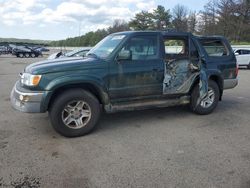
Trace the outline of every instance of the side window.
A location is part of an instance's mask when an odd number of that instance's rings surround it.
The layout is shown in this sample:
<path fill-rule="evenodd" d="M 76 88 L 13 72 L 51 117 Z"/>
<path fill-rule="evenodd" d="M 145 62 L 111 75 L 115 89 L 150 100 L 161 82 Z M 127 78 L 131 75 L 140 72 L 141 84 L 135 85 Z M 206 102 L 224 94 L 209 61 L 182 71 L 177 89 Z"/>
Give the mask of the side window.
<path fill-rule="evenodd" d="M 166 57 L 169 58 L 176 57 L 174 58 L 183 57 L 188 57 L 188 42 L 187 38 L 166 38 L 165 40 L 164 38 L 165 51 Z"/>
<path fill-rule="evenodd" d="M 215 39 L 201 39 L 200 41 L 205 50 L 209 56 L 216 57 L 228 56 L 229 55 L 229 51 L 226 47 L 221 40 Z"/>
<path fill-rule="evenodd" d="M 241 50 L 237 50 L 236 53 L 239 53 L 237 54 L 241 55 Z"/>
<path fill-rule="evenodd" d="M 242 50 L 243 53 L 241 54 L 250 54 L 250 51 L 248 50 Z"/>
<path fill-rule="evenodd" d="M 146 37 L 141 36 L 137 36 L 130 39 L 126 45 L 124 46 L 122 50 L 130 50 L 130 51 L 132 55 L 132 60 L 141 60 L 152 59 L 156 59 L 158 58 L 157 41 L 157 36 L 144 36 Z"/>

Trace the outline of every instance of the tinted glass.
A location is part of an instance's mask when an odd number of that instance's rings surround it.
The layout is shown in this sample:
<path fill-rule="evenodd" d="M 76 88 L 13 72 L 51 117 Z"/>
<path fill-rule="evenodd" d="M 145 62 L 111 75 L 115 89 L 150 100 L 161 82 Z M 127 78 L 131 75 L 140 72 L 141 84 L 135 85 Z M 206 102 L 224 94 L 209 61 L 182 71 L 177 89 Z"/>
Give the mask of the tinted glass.
<path fill-rule="evenodd" d="M 200 41 L 205 50 L 209 56 L 220 57 L 224 56 L 228 56 L 229 55 L 229 51 L 228 50 L 225 46 L 222 41 L 215 39 L 201 39 Z"/>
<path fill-rule="evenodd" d="M 132 55 L 132 60 L 140 60 L 151 59 L 155 59 L 158 57 L 157 46 L 157 36 L 148 36 L 146 37 L 140 36 L 136 37 L 134 37 L 129 40 L 129 41 L 122 50 L 130 50 Z"/>

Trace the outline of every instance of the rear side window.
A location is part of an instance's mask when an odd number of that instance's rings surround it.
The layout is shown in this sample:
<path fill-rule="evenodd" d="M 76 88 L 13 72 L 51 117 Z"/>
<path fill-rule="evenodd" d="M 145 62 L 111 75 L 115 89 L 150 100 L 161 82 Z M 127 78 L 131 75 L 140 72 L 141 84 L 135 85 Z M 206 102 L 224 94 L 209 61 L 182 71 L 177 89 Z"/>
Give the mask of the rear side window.
<path fill-rule="evenodd" d="M 229 55 L 229 51 L 225 45 L 221 40 L 215 39 L 200 39 L 200 42 L 204 48 L 208 55 L 209 56 L 215 57 L 219 57 L 228 56 Z"/>
<path fill-rule="evenodd" d="M 242 54 L 250 54 L 250 50 L 242 50 Z"/>
<path fill-rule="evenodd" d="M 183 37 L 179 38 L 168 38 L 164 39 L 165 53 L 167 58 L 168 57 L 188 57 L 188 51 L 189 53 L 188 45 L 188 41 L 187 37 Z"/>

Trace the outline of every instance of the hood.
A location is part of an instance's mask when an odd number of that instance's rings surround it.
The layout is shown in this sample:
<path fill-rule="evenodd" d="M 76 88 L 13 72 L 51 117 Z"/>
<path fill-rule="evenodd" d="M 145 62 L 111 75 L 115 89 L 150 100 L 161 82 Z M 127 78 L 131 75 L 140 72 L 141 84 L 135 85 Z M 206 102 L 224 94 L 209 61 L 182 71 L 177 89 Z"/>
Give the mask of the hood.
<path fill-rule="evenodd" d="M 84 57 L 86 58 L 80 57 L 68 57 L 66 58 L 62 58 L 51 60 L 47 60 L 34 63 L 31 64 L 26 67 L 24 71 L 32 74 L 43 74 L 55 72 L 71 71 L 84 69 L 88 68 L 93 67 L 100 63 L 100 60 L 92 57 Z"/>

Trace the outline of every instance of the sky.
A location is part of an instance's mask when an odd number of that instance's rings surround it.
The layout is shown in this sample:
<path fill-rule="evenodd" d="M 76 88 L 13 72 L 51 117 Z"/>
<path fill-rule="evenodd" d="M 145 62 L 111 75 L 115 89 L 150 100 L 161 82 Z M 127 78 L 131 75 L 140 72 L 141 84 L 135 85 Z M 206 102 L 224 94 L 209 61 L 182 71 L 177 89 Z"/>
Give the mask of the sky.
<path fill-rule="evenodd" d="M 148 11 L 155 9 L 157 5 L 161 5 L 170 10 L 176 5 L 179 4 L 185 5 L 189 9 L 198 11 L 203 9 L 203 7 L 207 0 L 0 0 L 0 38 L 17 38 L 30 39 L 53 40 L 66 39 L 64 38 L 73 37 L 85 34 L 87 32 L 109 27 L 115 19 L 122 19 L 128 21 L 137 13 L 143 10 Z"/>

